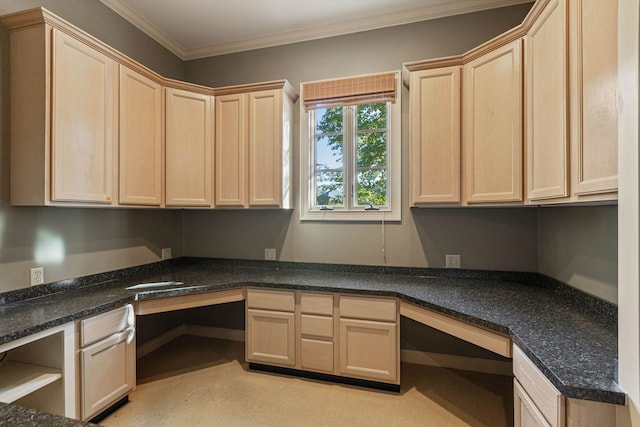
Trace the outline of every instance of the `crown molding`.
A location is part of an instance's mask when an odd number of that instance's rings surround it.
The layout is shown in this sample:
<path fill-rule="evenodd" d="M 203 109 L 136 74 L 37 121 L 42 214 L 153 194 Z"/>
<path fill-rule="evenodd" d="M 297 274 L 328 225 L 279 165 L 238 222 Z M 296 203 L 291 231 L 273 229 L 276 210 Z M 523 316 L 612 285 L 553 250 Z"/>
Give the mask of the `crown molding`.
<path fill-rule="evenodd" d="M 185 49 L 176 42 L 143 16 L 120 0 L 99 0 L 104 4 L 150 37 L 177 56 L 181 59 L 185 61 L 186 53 Z"/>
<path fill-rule="evenodd" d="M 533 2 L 533 0 L 460 0 L 394 13 L 371 17 L 351 20 L 338 23 L 285 32 L 194 48 L 186 48 L 180 45 L 132 8 L 127 5 L 120 0 L 99 0 L 184 61 L 276 46 L 319 39 L 423 21 L 498 8 Z"/>

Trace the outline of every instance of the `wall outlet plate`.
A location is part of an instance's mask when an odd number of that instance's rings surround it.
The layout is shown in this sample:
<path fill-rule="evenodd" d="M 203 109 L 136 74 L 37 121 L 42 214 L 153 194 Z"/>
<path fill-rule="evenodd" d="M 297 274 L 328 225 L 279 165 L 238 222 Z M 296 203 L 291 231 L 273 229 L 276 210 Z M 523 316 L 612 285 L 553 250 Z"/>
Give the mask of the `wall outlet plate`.
<path fill-rule="evenodd" d="M 161 259 L 164 260 L 172 258 L 172 249 L 170 248 L 163 248 L 161 251 Z"/>
<path fill-rule="evenodd" d="M 43 267 L 38 267 L 30 269 L 30 282 L 31 286 L 34 286 L 44 284 L 44 272 Z"/>
<path fill-rule="evenodd" d="M 445 267 L 448 268 L 453 268 L 457 269 L 461 268 L 461 256 L 459 255 L 445 255 Z"/>
<path fill-rule="evenodd" d="M 264 259 L 267 260 L 276 260 L 276 249 L 274 248 L 265 248 L 264 251 Z"/>

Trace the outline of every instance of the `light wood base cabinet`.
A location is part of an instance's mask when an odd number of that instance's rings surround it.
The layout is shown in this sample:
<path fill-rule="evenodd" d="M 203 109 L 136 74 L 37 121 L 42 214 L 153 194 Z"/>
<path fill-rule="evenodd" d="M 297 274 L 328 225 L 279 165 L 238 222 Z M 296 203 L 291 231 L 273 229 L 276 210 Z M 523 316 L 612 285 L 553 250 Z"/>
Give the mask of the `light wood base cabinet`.
<path fill-rule="evenodd" d="M 0 346 L 0 354 L 7 352 L 5 358 L 0 366 L 0 402 L 14 404 L 72 418 L 77 418 L 76 393 L 76 383 L 75 328 L 73 323 L 68 323 L 4 344 Z"/>
<path fill-rule="evenodd" d="M 514 388 L 514 427 L 616 427 L 616 405 L 584 400 L 571 399 L 564 397 L 539 370 L 520 348 L 514 345 L 513 350 Z"/>
<path fill-rule="evenodd" d="M 247 322 L 246 326 L 247 330 L 246 351 L 248 361 L 262 363 L 291 367 L 295 365 L 295 340 L 294 313 L 289 313 L 261 310 L 247 309 Z"/>
<path fill-rule="evenodd" d="M 325 293 L 263 289 L 247 289 L 246 357 L 248 362 L 279 366 L 339 376 L 398 385 L 400 380 L 398 316 L 397 301 L 392 298 L 366 297 Z"/>
<path fill-rule="evenodd" d="M 128 305 L 80 321 L 80 351 L 81 398 L 82 420 L 89 420 L 128 394 L 135 386 L 136 379 L 135 334 L 133 307 Z"/>
<path fill-rule="evenodd" d="M 398 373 L 397 324 L 364 320 L 344 319 L 340 318 L 340 375 L 394 383 L 398 381 Z"/>

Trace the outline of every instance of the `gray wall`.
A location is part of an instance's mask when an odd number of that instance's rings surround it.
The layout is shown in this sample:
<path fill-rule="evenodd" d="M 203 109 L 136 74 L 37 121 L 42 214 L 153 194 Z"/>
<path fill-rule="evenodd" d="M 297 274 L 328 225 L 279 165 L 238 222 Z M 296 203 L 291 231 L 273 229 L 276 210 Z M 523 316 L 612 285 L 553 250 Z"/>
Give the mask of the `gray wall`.
<path fill-rule="evenodd" d="M 175 257 L 182 254 L 182 211 L 129 210 L 16 207 L 9 207 L 9 181 L 10 177 L 9 152 L 9 35 L 5 29 L 0 27 L 0 292 L 29 287 L 29 268 L 44 265 L 46 282 L 116 269 L 157 261 L 162 247 L 172 247 Z M 43 6 L 124 53 L 168 77 L 183 78 L 183 62 L 113 12 L 97 0 L 28 0 L 14 1 L 0 0 L 0 14 L 39 6 Z"/>
<path fill-rule="evenodd" d="M 593 295 L 613 303 L 617 305 L 618 264 L 617 235 L 618 222 L 617 217 L 618 210 L 617 206 L 602 206 L 582 207 L 552 207 L 540 209 L 539 272 L 555 278 Z"/>
<path fill-rule="evenodd" d="M 185 76 L 188 81 L 213 86 L 221 86 L 286 78 L 297 88 L 300 82 L 328 78 L 400 69 L 403 62 L 460 54 L 519 24 L 531 5 L 521 5 L 512 7 L 324 39 L 191 61 L 186 63 Z M 538 263 L 537 244 L 537 214 L 535 208 L 491 209 L 435 209 L 411 210 L 408 206 L 408 91 L 403 89 L 403 163 L 402 189 L 403 211 L 401 223 L 385 223 L 387 265 L 444 267 L 444 254 L 461 254 L 463 268 L 536 271 Z M 383 263 L 381 248 L 382 224 L 300 222 L 298 209 L 292 212 L 270 211 L 185 211 L 185 255 L 259 259 L 264 257 L 264 248 L 276 248 L 279 260 L 377 265 Z M 299 141 L 297 111 L 294 132 L 294 147 Z M 294 187 L 299 188 L 297 168 L 294 172 Z"/>

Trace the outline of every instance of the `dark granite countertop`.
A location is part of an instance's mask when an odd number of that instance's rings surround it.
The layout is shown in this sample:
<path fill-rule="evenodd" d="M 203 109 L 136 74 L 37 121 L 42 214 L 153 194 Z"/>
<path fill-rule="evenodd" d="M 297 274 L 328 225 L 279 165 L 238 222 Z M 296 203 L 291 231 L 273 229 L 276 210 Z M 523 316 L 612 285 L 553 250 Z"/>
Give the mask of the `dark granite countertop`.
<path fill-rule="evenodd" d="M 11 405 L 0 402 L 0 425 L 5 425 L 14 427 L 27 426 L 36 426 L 49 427 L 53 426 L 60 427 L 84 427 L 95 426 L 95 424 L 84 422 L 77 420 L 32 409 L 25 408 L 17 405 Z"/>
<path fill-rule="evenodd" d="M 173 260 L 65 281 L 33 288 L 0 294 L 0 345 L 51 327 L 88 316 L 131 301 L 158 298 L 245 286 L 299 289 L 391 296 L 509 336 L 557 388 L 567 397 L 625 405 L 625 395 L 617 385 L 617 308 L 613 305 L 584 294 L 545 276 L 533 273 L 490 272 L 480 271 L 334 265 L 190 258 L 181 258 Z M 130 286 L 145 282 L 182 282 L 175 285 L 126 290 Z"/>

